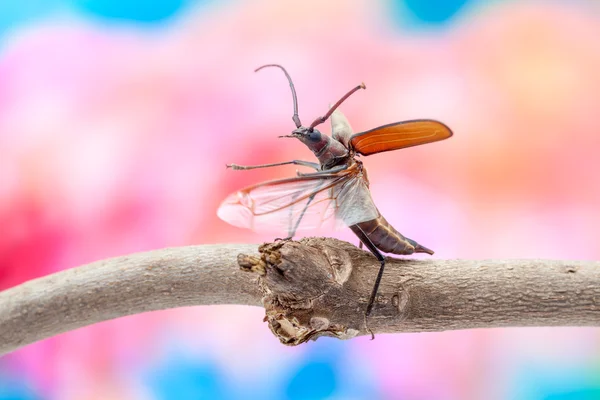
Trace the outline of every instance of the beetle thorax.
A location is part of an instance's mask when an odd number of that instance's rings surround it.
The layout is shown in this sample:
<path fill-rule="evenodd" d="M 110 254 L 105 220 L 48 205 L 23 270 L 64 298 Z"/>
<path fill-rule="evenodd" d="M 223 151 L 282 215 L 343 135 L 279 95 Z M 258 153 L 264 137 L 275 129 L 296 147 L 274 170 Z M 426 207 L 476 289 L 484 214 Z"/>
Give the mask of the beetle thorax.
<path fill-rule="evenodd" d="M 321 165 L 326 169 L 345 162 L 349 155 L 349 151 L 344 147 L 342 143 L 328 136 L 324 136 L 327 138 L 327 145 L 322 149 L 320 154 L 315 153 Z"/>
<path fill-rule="evenodd" d="M 306 145 L 315 155 L 324 169 L 339 164 L 339 161 L 346 158 L 349 154 L 348 149 L 340 142 L 322 133 L 316 129 L 302 127 L 292 131 L 292 136 L 296 137 Z"/>

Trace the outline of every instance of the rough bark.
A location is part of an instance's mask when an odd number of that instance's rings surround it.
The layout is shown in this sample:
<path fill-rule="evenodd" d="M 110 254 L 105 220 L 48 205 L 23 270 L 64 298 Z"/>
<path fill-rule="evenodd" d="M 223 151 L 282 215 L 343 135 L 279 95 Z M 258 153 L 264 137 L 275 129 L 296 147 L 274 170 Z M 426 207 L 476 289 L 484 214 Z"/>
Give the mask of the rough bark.
<path fill-rule="evenodd" d="M 175 307 L 208 304 L 227 304 L 264 305 L 271 330 L 285 344 L 294 345 L 325 335 L 346 339 L 368 333 L 364 313 L 379 264 L 371 255 L 348 243 L 326 238 L 307 238 L 298 242 L 290 241 L 261 245 L 258 253 L 255 245 L 205 245 L 160 250 L 96 262 L 28 282 L 0 293 L 0 355 L 28 344 L 70 330 L 101 321 L 137 313 Z M 388 258 L 385 272 L 373 312 L 366 322 L 373 333 L 431 331 L 491 327 L 524 326 L 600 326 L 600 262 L 541 260 L 426 260 Z"/>

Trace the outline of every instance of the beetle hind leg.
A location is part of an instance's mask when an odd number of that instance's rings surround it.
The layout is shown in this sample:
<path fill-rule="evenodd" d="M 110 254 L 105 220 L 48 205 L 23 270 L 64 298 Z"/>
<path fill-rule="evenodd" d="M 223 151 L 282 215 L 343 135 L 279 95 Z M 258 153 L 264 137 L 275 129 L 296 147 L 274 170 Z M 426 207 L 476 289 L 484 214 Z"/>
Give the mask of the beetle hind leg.
<path fill-rule="evenodd" d="M 370 251 L 377 259 L 380 263 L 380 268 L 372 290 L 370 298 L 365 312 L 365 316 L 369 316 L 373 308 L 378 289 L 382 278 L 385 266 L 385 258 L 377 248 L 365 232 L 357 225 L 354 225 L 350 227 L 360 240 Z"/>

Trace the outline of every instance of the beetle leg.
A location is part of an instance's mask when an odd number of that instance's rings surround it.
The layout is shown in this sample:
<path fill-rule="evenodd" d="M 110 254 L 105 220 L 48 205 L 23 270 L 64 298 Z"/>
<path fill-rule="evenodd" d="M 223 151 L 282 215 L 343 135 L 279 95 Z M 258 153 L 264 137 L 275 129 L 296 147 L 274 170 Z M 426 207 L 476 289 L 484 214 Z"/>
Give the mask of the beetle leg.
<path fill-rule="evenodd" d="M 367 234 L 357 225 L 354 225 L 350 227 L 353 231 L 364 244 L 378 260 L 380 263 L 380 268 L 372 291 L 367 307 L 365 314 L 367 317 L 371 313 L 374 303 L 378 288 L 382 278 L 385 265 L 385 259 L 377 248 L 369 238 Z"/>
<path fill-rule="evenodd" d="M 318 171 L 320 170 L 320 165 L 317 163 L 307 161 L 299 160 L 291 160 L 293 161 L 281 162 L 279 163 L 265 164 L 253 166 L 245 166 L 234 164 L 227 164 L 226 167 L 235 170 L 246 170 L 262 168 L 272 167 L 292 164 L 299 165 L 307 167 L 312 168 Z"/>
<path fill-rule="evenodd" d="M 293 228 L 288 231 L 288 239 L 290 239 L 294 236 L 307 209 L 314 198 L 316 194 L 312 194 L 308 199 L 307 203 L 305 204 L 303 209 Z"/>
<path fill-rule="evenodd" d="M 337 166 L 333 168 L 325 170 L 318 170 L 317 172 L 311 173 L 303 173 L 297 172 L 297 175 L 301 177 L 321 176 L 333 174 L 346 170 L 348 166 L 344 164 L 344 165 Z"/>

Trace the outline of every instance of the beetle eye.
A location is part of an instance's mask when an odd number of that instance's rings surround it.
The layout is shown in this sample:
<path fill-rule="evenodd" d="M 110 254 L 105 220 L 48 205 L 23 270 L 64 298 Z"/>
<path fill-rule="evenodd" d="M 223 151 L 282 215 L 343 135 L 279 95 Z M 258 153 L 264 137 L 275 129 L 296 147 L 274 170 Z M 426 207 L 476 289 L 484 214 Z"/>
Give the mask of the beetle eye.
<path fill-rule="evenodd" d="M 309 140 L 313 142 L 316 142 L 321 140 L 321 134 L 318 130 L 314 129 L 316 130 L 311 131 L 308 136 Z"/>

